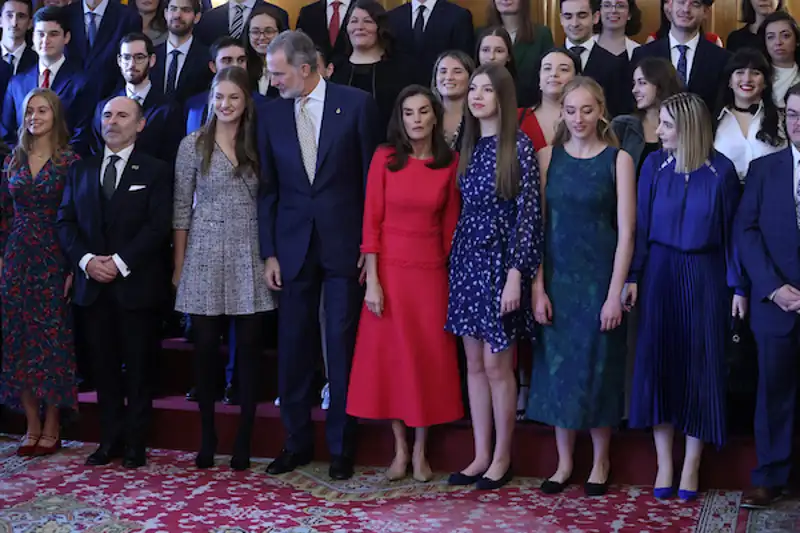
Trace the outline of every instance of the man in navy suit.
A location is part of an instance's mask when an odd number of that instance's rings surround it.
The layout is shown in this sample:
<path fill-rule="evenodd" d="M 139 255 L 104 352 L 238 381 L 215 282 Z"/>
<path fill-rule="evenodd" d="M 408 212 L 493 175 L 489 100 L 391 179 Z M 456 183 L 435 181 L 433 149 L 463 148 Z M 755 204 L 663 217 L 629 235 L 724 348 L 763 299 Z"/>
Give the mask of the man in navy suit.
<path fill-rule="evenodd" d="M 228 35 L 238 39 L 242 38 L 243 29 L 253 9 L 256 5 L 265 3 L 273 6 L 280 15 L 282 26 L 288 28 L 289 24 L 288 13 L 280 7 L 261 0 L 232 0 L 205 12 L 196 30 L 195 34 L 205 45 L 209 46 L 219 38 Z"/>
<path fill-rule="evenodd" d="M 70 59 L 79 63 L 99 86 L 98 94 L 101 99 L 109 96 L 121 82 L 116 63 L 118 44 L 122 37 L 128 34 L 142 31 L 142 20 L 137 11 L 114 0 L 80 0 L 72 3 L 64 8 L 72 31 L 72 38 L 67 48 L 67 55 Z"/>
<path fill-rule="evenodd" d="M 347 47 L 347 33 L 346 29 L 348 21 L 356 2 L 349 0 L 317 0 L 317 1 L 302 7 L 299 13 L 296 27 L 307 34 L 321 51 L 330 63 L 336 63 L 346 60 L 348 56 Z"/>
<path fill-rule="evenodd" d="M 209 49 L 194 37 L 194 28 L 201 18 L 201 7 L 200 0 L 170 0 L 164 11 L 168 26 L 168 40 L 155 48 L 156 62 L 151 74 L 152 83 L 166 95 L 183 104 L 189 97 L 208 90 L 212 75 L 208 65 L 210 57 Z"/>
<path fill-rule="evenodd" d="M 172 100 L 164 96 L 160 88 L 151 82 L 149 75 L 157 60 L 151 39 L 143 33 L 134 33 L 121 38 L 118 59 L 119 68 L 126 83 L 114 96 L 126 96 L 138 102 L 143 108 L 145 119 L 145 127 L 137 136 L 137 150 L 173 165 L 178 147 L 184 135 L 181 108 Z M 108 100 L 98 103 L 93 122 L 94 138 L 93 153 L 99 153 L 103 147 L 102 128 L 104 110 Z"/>
<path fill-rule="evenodd" d="M 435 62 L 439 55 L 443 52 L 454 49 L 460 50 L 472 57 L 474 53 L 474 30 L 471 12 L 446 0 L 412 0 L 391 10 L 388 16 L 389 23 L 398 44 L 398 50 L 416 59 L 415 80 L 422 85 L 430 86 Z"/>
<path fill-rule="evenodd" d="M 38 56 L 26 42 L 27 34 L 32 28 L 32 5 L 30 0 L 5 0 L 0 11 L 0 29 L 2 29 L 2 38 L 0 42 L 0 60 L 9 64 L 12 68 L 14 74 L 22 73 L 38 64 Z"/>
<path fill-rule="evenodd" d="M 313 458 L 312 390 L 319 344 L 319 311 L 321 290 L 325 293 L 327 361 L 331 403 L 327 415 L 326 432 L 331 461 L 329 475 L 336 480 L 352 477 L 355 422 L 347 416 L 345 408 L 350 365 L 363 293 L 358 282 L 363 259 L 359 252 L 366 177 L 379 134 L 376 119 L 378 112 L 373 99 L 363 91 L 326 82 L 319 75 L 317 53 L 312 40 L 302 32 L 286 31 L 269 44 L 266 60 L 272 83 L 282 96 L 265 107 L 270 120 L 260 121 L 258 145 L 261 149 L 265 188 L 259 204 L 260 243 L 268 286 L 280 294 L 278 353 L 279 361 L 279 386 L 281 417 L 288 436 L 283 451 L 267 470 L 271 474 L 282 474 L 308 462 Z"/>
<path fill-rule="evenodd" d="M 800 356 L 800 250 L 800 136 L 800 85 L 795 85 L 786 93 L 786 131 L 791 143 L 785 150 L 754 160 L 750 165 L 744 192 L 734 225 L 734 240 L 742 263 L 751 282 L 751 325 L 758 347 L 758 388 L 754 426 L 758 465 L 752 474 L 753 488 L 743 495 L 742 506 L 749 508 L 767 507 L 779 497 L 789 482 Z"/>
<path fill-rule="evenodd" d="M 105 143 L 101 154 L 80 161 L 70 168 L 58 217 L 59 240 L 76 272 L 73 296 L 91 355 L 97 388 L 101 425 L 101 439 L 99 448 L 87 458 L 87 466 L 105 465 L 120 455 L 126 468 L 136 468 L 146 464 L 145 443 L 151 407 L 149 361 L 158 345 L 159 311 L 169 290 L 170 275 L 163 257 L 169 245 L 172 213 L 172 173 L 169 165 L 136 149 L 136 136 L 145 126 L 141 105 L 125 97 L 116 97 L 107 103 L 103 113 L 103 136 Z"/>
<path fill-rule="evenodd" d="M 86 153 L 91 135 L 89 130 L 92 111 L 97 101 L 96 92 L 79 66 L 66 58 L 63 51 L 71 39 L 70 28 L 66 22 L 61 8 L 45 7 L 36 12 L 34 19 L 34 44 L 41 53 L 38 66 L 12 78 L 4 98 L 1 125 L 3 139 L 10 147 L 16 144 L 19 126 L 24 115 L 23 104 L 26 96 L 33 89 L 39 87 L 48 87 L 57 93 L 66 111 L 67 124 L 72 136 L 72 147 L 79 153 Z"/>
<path fill-rule="evenodd" d="M 609 114 L 613 116 L 630 112 L 632 104 L 627 54 L 616 56 L 596 43 L 596 37 L 593 33 L 594 25 L 600 21 L 599 3 L 595 0 L 560 0 L 560 21 L 566 36 L 565 47 L 580 58 L 583 74 L 592 78 L 603 88 Z"/>
<path fill-rule="evenodd" d="M 702 34 L 701 29 L 703 23 L 709 15 L 713 0 L 673 0 L 665 5 L 665 9 L 670 9 L 671 27 L 668 37 L 643 45 L 635 50 L 630 64 L 633 70 L 644 57 L 660 57 L 671 61 L 677 72 L 679 78 L 688 91 L 697 94 L 703 99 L 713 116 L 716 112 L 718 92 L 721 84 L 727 84 L 728 80 L 723 79 L 723 71 L 731 55 L 728 51 L 706 40 Z"/>

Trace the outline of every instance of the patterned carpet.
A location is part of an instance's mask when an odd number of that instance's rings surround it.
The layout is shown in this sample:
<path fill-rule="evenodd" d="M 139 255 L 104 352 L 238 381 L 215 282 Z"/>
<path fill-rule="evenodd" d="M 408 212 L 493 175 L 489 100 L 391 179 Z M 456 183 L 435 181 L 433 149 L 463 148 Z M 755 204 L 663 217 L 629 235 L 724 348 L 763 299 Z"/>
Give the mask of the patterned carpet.
<path fill-rule="evenodd" d="M 501 491 L 486 493 L 448 487 L 440 477 L 428 484 L 412 482 L 385 482 L 379 469 L 359 469 L 353 480 L 339 483 L 327 479 L 325 465 L 316 464 L 282 477 L 271 477 L 262 472 L 267 460 L 257 460 L 248 472 L 232 472 L 220 458 L 218 467 L 203 472 L 193 467 L 193 454 L 167 450 L 150 450 L 148 467 L 131 472 L 117 465 L 88 469 L 82 463 L 95 446 L 70 441 L 63 452 L 48 458 L 26 459 L 15 457 L 16 442 L 0 439 L 0 533 L 126 533 L 130 532 L 297 533 L 337 532 L 424 533 L 505 532 L 509 533 L 610 532 L 781 533 L 800 530 L 800 502 L 787 502 L 777 511 L 749 514 L 738 511 L 739 492 L 708 491 L 700 501 L 690 504 L 655 501 L 647 487 L 615 486 L 605 498 L 585 498 L 577 485 L 559 497 L 547 497 L 535 490 L 540 481 L 523 477 Z"/>

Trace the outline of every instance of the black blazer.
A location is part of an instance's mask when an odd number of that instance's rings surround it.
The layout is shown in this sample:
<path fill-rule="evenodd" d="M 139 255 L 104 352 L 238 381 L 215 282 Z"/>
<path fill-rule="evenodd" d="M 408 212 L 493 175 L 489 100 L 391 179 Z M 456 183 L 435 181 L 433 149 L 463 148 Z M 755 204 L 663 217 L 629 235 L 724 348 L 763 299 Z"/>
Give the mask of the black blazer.
<path fill-rule="evenodd" d="M 438 56 L 443 52 L 454 49 L 460 50 L 472 57 L 474 53 L 474 31 L 471 11 L 444 0 L 438 0 L 435 5 L 427 22 L 421 47 L 417 48 L 414 37 L 412 22 L 411 3 L 406 3 L 389 11 L 389 23 L 397 44 L 398 52 L 416 58 L 415 81 L 425 86 L 431 85 L 433 67 Z"/>
<path fill-rule="evenodd" d="M 604 91 L 609 115 L 613 117 L 630 112 L 632 108 L 631 80 L 633 75 L 629 75 L 628 57 L 626 52 L 618 57 L 595 43 L 590 52 L 583 74 L 592 78 L 600 84 Z"/>
<path fill-rule="evenodd" d="M 8 86 L 13 73 L 11 66 L 4 61 L 0 61 L 0 101 L 4 101 L 5 93 Z"/>
<path fill-rule="evenodd" d="M 19 74 L 24 72 L 38 65 L 38 54 L 33 50 L 31 45 L 28 44 L 22 54 L 19 64 L 16 69 L 16 73 Z"/>
<path fill-rule="evenodd" d="M 115 193 L 104 210 L 101 201 L 100 170 L 102 166 L 102 155 L 78 161 L 70 167 L 57 222 L 60 242 L 75 272 L 73 300 L 78 306 L 87 306 L 93 304 L 102 290 L 110 290 L 120 306 L 132 310 L 157 308 L 169 293 L 170 274 L 164 258 L 171 232 L 172 206 L 172 174 L 169 165 L 134 149 L 122 175 Z M 81 259 L 87 253 L 102 255 L 118 254 L 131 271 L 128 277 L 119 276 L 109 284 L 102 284 L 86 276 L 78 266 Z"/>
<path fill-rule="evenodd" d="M 174 164 L 180 142 L 184 136 L 184 121 L 182 109 L 176 102 L 164 96 L 154 84 L 143 104 L 146 124 L 142 132 L 137 135 L 136 150 L 170 164 Z M 104 142 L 102 136 L 102 111 L 109 99 L 118 96 L 125 96 L 127 91 L 123 88 L 109 98 L 102 101 L 98 104 L 94 112 L 92 153 L 102 155 L 104 148 Z"/>
<path fill-rule="evenodd" d="M 191 96 L 205 91 L 209 88 L 213 75 L 209 68 L 210 56 L 210 50 L 195 37 L 190 47 L 186 58 L 177 80 L 177 89 L 173 97 L 178 103 L 182 104 Z M 163 92 L 166 81 L 166 70 L 169 59 L 167 55 L 167 44 L 163 43 L 155 48 L 156 58 L 156 65 L 150 72 L 150 79 L 154 86 L 159 92 Z"/>
<path fill-rule="evenodd" d="M 721 84 L 727 81 L 723 79 L 723 71 L 731 56 L 730 52 L 709 42 L 701 35 L 696 49 L 691 68 L 687 90 L 700 96 L 706 104 L 710 113 L 714 113 L 716 109 L 716 103 Z M 631 69 L 635 69 L 639 62 L 646 57 L 658 57 L 666 59 L 671 62 L 671 57 L 669 43 L 669 36 L 636 48 L 631 61 Z"/>
<path fill-rule="evenodd" d="M 99 97 L 103 98 L 111 94 L 122 80 L 117 61 L 120 39 L 130 33 L 142 31 L 142 19 L 136 10 L 116 2 L 109 2 L 99 25 L 95 45 L 89 48 L 82 2 L 73 2 L 64 8 L 72 35 L 66 49 L 66 55 L 72 61 L 76 61 L 82 67 L 89 77 L 97 83 Z"/>
<path fill-rule="evenodd" d="M 351 0 L 343 19 L 340 23 L 340 30 L 333 47 L 330 42 L 327 18 L 327 0 L 319 0 L 301 8 L 297 22 L 296 29 L 305 32 L 314 41 L 315 45 L 323 50 L 329 62 L 334 64 L 347 59 L 347 39 L 346 26 L 356 2 Z"/>
<path fill-rule="evenodd" d="M 196 27 L 194 31 L 195 36 L 204 44 L 209 47 L 220 37 L 229 35 L 229 9 L 228 2 L 223 4 L 204 13 L 199 23 Z M 256 6 L 263 3 L 272 5 L 277 10 L 281 13 L 282 22 L 285 27 L 290 27 L 288 14 L 285 10 L 278 6 L 262 0 L 256 0 Z"/>

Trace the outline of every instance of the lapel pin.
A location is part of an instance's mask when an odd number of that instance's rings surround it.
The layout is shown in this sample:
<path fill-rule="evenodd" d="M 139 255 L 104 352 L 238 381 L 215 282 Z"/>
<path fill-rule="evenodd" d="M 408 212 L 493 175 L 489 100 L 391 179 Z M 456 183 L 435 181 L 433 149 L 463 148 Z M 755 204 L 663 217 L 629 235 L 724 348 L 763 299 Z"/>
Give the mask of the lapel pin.
<path fill-rule="evenodd" d="M 335 112 L 337 115 L 340 114 L 341 114 L 341 109 L 339 108 L 337 108 Z"/>
<path fill-rule="evenodd" d="M 138 170 L 139 168 L 139 166 L 137 165 L 133 165 L 131 166 L 132 170 Z"/>

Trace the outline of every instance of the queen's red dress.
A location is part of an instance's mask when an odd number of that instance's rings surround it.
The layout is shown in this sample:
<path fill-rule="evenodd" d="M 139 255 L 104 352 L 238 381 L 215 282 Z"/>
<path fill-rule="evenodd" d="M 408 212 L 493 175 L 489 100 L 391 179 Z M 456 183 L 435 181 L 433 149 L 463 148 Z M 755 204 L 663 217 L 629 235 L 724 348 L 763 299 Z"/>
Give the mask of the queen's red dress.
<path fill-rule="evenodd" d="M 453 233 L 459 217 L 460 201 L 456 185 L 456 156 L 448 167 L 440 169 L 427 168 L 428 161 L 410 158 L 405 168 L 393 173 L 386 168 L 392 149 L 383 147 L 376 151 L 369 170 L 363 227 L 362 253 L 377 254 L 378 275 L 384 294 L 384 311 L 379 319 L 366 308 L 362 307 L 348 394 L 347 413 L 355 417 L 371 419 L 398 419 L 413 427 L 425 427 L 461 419 L 463 412 L 455 337 L 444 330 L 448 301 L 448 279 L 447 262 Z"/>

